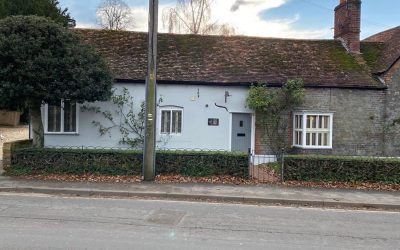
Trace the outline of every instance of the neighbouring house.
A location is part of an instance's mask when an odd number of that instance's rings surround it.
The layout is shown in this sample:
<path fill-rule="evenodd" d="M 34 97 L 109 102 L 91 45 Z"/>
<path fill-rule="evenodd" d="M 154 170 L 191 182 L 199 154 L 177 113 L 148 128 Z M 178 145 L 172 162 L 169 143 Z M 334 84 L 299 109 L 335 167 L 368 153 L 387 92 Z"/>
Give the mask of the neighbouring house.
<path fill-rule="evenodd" d="M 242 151 L 247 152 L 249 148 L 257 154 L 270 154 L 264 142 L 260 122 L 254 112 L 245 106 L 249 88 L 252 84 L 265 83 L 272 88 L 276 88 L 289 79 L 302 78 L 306 91 L 305 103 L 291 114 L 292 122 L 290 135 L 294 151 L 300 153 L 400 156 L 400 129 L 391 123 L 400 116 L 400 26 L 360 41 L 361 0 L 341 0 L 335 11 L 335 36 L 333 40 L 306 40 L 232 36 L 214 36 L 159 34 L 158 57 L 158 102 L 157 133 L 160 147 L 175 149 L 200 149 Z M 114 73 L 117 92 L 126 88 L 133 98 L 136 111 L 140 111 L 140 103 L 144 100 L 147 59 L 147 33 L 119 31 L 76 29 L 85 41 L 95 47 L 107 60 Z M 108 134 L 101 136 L 92 121 L 109 122 L 97 113 L 82 112 L 79 105 L 65 101 L 59 106 L 44 106 L 45 146 L 127 147 L 120 143 L 121 133 L 116 127 Z M 104 110 L 112 110 L 112 103 L 95 103 Z"/>

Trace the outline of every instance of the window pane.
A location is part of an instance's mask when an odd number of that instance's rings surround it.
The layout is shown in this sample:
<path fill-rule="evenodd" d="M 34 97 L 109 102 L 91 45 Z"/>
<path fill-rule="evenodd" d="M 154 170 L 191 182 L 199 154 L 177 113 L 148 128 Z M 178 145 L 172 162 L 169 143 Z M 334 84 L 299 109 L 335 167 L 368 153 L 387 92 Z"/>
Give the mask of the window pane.
<path fill-rule="evenodd" d="M 72 103 L 69 101 L 64 101 L 64 132 L 76 132 L 76 103 Z"/>
<path fill-rule="evenodd" d="M 299 115 L 299 128 L 303 128 L 303 123 L 302 125 L 303 119 L 303 115 Z"/>
<path fill-rule="evenodd" d="M 162 111 L 161 120 L 161 133 L 170 133 L 171 116 L 171 112 L 169 111 Z"/>
<path fill-rule="evenodd" d="M 324 137 L 323 135 L 324 139 L 324 143 L 323 146 L 330 146 L 329 143 L 330 143 L 329 140 L 329 133 L 324 133 Z"/>
<path fill-rule="evenodd" d="M 181 133 L 182 121 L 182 111 L 172 111 L 172 133 Z"/>
<path fill-rule="evenodd" d="M 302 140 L 303 132 L 299 132 L 299 145 L 302 145 L 303 144 Z"/>
<path fill-rule="evenodd" d="M 177 116 L 175 111 L 172 111 L 172 128 L 171 133 L 176 133 L 177 128 L 176 124 L 177 126 Z"/>
<path fill-rule="evenodd" d="M 311 133 L 312 138 L 311 141 L 313 146 L 317 145 L 316 144 L 316 133 Z"/>
<path fill-rule="evenodd" d="M 295 134 L 295 145 L 302 145 L 302 132 L 300 131 L 296 131 Z"/>
<path fill-rule="evenodd" d="M 48 132 L 61 132 L 61 109 L 60 105 L 48 105 Z"/>
<path fill-rule="evenodd" d="M 295 118 L 295 128 L 297 129 L 301 129 L 302 127 L 302 115 L 296 115 Z"/>
<path fill-rule="evenodd" d="M 181 133 L 182 131 L 182 111 L 178 111 L 178 119 L 179 117 L 178 122 L 178 133 Z"/>
<path fill-rule="evenodd" d="M 323 128 L 324 116 L 318 116 L 318 128 Z"/>
<path fill-rule="evenodd" d="M 311 118 L 311 128 L 316 128 L 317 126 L 317 116 L 311 116 L 310 120 Z"/>
<path fill-rule="evenodd" d="M 310 139 L 311 135 L 310 133 L 306 133 L 306 145 L 309 146 L 310 146 L 310 142 L 311 140 L 310 141 L 311 137 Z"/>
<path fill-rule="evenodd" d="M 330 117 L 329 116 L 325 116 L 324 123 L 324 128 L 327 128 L 325 129 L 329 128 L 329 121 Z"/>
<path fill-rule="evenodd" d="M 307 128 L 316 128 L 317 124 L 317 116 L 309 115 L 307 117 Z"/>
<path fill-rule="evenodd" d="M 322 133 L 318 133 L 318 140 L 316 141 L 318 141 L 317 145 L 319 146 L 323 145 L 323 138 Z"/>

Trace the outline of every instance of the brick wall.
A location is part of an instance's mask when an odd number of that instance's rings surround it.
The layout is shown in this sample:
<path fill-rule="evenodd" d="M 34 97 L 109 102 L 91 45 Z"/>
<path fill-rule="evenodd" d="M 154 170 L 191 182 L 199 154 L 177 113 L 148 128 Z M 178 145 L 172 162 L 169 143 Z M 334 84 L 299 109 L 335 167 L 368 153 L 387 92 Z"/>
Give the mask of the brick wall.
<path fill-rule="evenodd" d="M 270 148 L 268 146 L 268 139 L 264 134 L 265 124 L 262 123 L 267 122 L 261 118 L 263 114 L 257 113 L 256 116 L 255 137 L 255 146 L 254 144 L 255 154 L 263 155 L 266 154 L 274 154 Z M 288 128 L 286 138 L 288 143 L 291 145 L 292 139 L 292 125 L 293 121 L 292 119 L 292 115 L 291 111 L 288 115 L 287 113 Z M 267 116 L 266 119 L 268 118 Z"/>
<path fill-rule="evenodd" d="M 297 153 L 316 154 L 355 155 L 385 155 L 385 149 L 384 140 L 385 110 L 386 90 L 362 90 L 348 89 L 326 88 L 315 88 L 313 89 L 306 89 L 306 95 L 304 104 L 298 110 L 329 112 L 333 112 L 333 148 L 328 150 L 314 150 L 296 149 L 293 151 Z M 268 153 L 267 146 L 262 140 L 262 126 L 256 121 L 256 136 L 255 145 L 256 153 Z M 292 136 L 290 131 L 290 137 Z"/>
<path fill-rule="evenodd" d="M 17 140 L 19 141 L 5 142 L 3 145 L 3 167 L 4 169 L 10 166 L 11 162 L 12 154 L 13 150 L 22 148 L 26 148 L 31 147 L 32 143 L 32 140 Z"/>
<path fill-rule="evenodd" d="M 400 118 L 400 60 L 398 60 L 390 70 L 384 75 L 384 79 L 388 87 L 387 94 L 386 112 L 385 112 L 387 123 L 388 124 L 385 139 L 385 150 L 388 155 L 393 155 L 400 156 L 400 125 L 394 126 L 390 126 L 394 119 Z"/>
<path fill-rule="evenodd" d="M 361 0 L 349 0 L 347 1 L 340 1 L 340 3 L 335 9 L 335 20 L 334 39 L 341 39 L 344 41 L 351 52 L 360 53 L 360 28 L 361 6 Z"/>
<path fill-rule="evenodd" d="M 316 89 L 306 91 L 310 94 L 306 99 L 304 108 L 309 107 L 315 110 L 328 111 L 333 111 L 333 145 L 332 154 L 369 155 L 380 155 L 384 154 L 382 137 L 383 139 L 384 111 L 385 91 L 367 90 L 335 89 L 330 89 L 322 91 Z"/>

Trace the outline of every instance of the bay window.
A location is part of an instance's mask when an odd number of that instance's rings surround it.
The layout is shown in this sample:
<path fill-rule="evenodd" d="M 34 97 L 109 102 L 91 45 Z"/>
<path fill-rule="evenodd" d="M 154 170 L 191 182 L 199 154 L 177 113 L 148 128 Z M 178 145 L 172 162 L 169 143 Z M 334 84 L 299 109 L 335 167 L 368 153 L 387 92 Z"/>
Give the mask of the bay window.
<path fill-rule="evenodd" d="M 293 145 L 297 147 L 305 148 L 324 149 L 328 148 L 332 148 L 332 134 L 333 114 L 331 113 L 300 112 L 295 112 L 293 118 Z"/>

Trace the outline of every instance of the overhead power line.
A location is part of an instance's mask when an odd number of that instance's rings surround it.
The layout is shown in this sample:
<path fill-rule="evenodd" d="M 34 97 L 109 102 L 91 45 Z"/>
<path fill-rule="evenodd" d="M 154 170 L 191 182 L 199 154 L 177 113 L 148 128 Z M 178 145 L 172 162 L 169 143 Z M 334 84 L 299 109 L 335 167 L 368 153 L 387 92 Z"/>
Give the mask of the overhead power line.
<path fill-rule="evenodd" d="M 329 11 L 331 14 L 334 10 L 334 9 L 330 7 L 325 6 L 314 2 L 310 0 L 297 0 L 310 5 L 311 5 L 322 10 Z M 361 20 L 363 23 L 367 23 L 378 26 L 388 28 L 392 28 L 392 26 L 391 25 L 383 24 L 378 22 L 363 18 L 361 18 Z"/>

